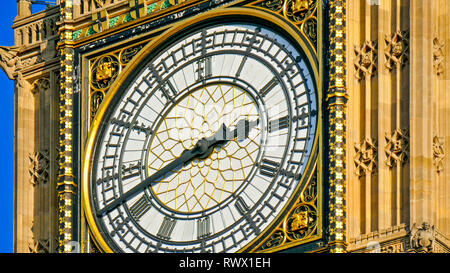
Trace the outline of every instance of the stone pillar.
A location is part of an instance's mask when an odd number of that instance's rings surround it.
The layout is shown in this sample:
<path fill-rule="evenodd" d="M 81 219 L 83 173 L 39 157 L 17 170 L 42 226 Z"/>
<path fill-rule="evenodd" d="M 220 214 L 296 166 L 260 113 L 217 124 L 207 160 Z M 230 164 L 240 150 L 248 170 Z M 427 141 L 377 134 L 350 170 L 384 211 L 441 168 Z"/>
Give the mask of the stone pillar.
<path fill-rule="evenodd" d="M 25 18 L 31 15 L 32 13 L 32 5 L 31 1 L 27 0 L 17 0 L 17 17 L 14 19 L 16 20 Z"/>
<path fill-rule="evenodd" d="M 14 252 L 30 252 L 30 247 L 33 248 L 33 235 L 32 231 L 34 215 L 34 187 L 30 178 L 30 173 L 32 166 L 32 160 L 34 155 L 35 145 L 35 140 L 34 136 L 35 130 L 35 125 L 34 120 L 35 110 L 33 94 L 30 91 L 30 84 L 20 75 L 16 80 L 15 101 L 15 141 L 14 145 L 15 155 L 15 187 L 14 210 Z"/>
<path fill-rule="evenodd" d="M 433 174 L 432 153 L 431 146 L 433 142 L 432 97 L 432 73 L 433 69 L 432 64 L 432 18 L 431 1 L 412 0 L 410 9 L 411 23 L 410 45 L 411 51 L 410 56 L 411 68 L 410 87 L 411 85 L 410 96 L 410 160 L 411 164 L 410 177 L 410 226 L 416 225 L 420 225 L 425 222 L 431 223 L 433 212 L 432 208 L 433 186 L 432 172 Z"/>

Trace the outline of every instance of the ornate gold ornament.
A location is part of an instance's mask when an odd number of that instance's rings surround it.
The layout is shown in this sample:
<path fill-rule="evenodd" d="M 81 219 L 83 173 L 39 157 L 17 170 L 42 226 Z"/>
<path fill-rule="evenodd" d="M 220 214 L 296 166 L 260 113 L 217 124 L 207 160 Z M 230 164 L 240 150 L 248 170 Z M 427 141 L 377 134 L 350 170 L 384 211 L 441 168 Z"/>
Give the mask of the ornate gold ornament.
<path fill-rule="evenodd" d="M 310 9 L 310 5 L 312 5 L 313 1 L 314 0 L 293 0 L 291 6 L 292 12 L 295 13 L 305 12 L 309 10 Z"/>
<path fill-rule="evenodd" d="M 90 88 L 90 102 L 89 100 L 90 108 L 90 121 L 92 121 L 102 102 L 104 97 L 108 92 L 112 84 L 131 60 L 143 47 L 144 43 L 127 47 L 126 47 L 90 60 L 91 67 Z"/>
<path fill-rule="evenodd" d="M 317 49 L 317 30 L 317 20 L 318 0 L 271 0 L 269 1 L 265 1 L 257 2 L 255 5 L 265 9 L 267 9 L 284 17 L 289 20 L 296 25 L 301 31 L 310 41 L 313 47 Z"/>
<path fill-rule="evenodd" d="M 314 174 L 295 205 L 290 210 L 281 223 L 263 243 L 259 247 L 256 251 L 259 252 L 263 252 L 274 251 L 274 250 L 287 248 L 293 244 L 308 240 L 314 237 L 318 232 L 317 228 L 319 223 L 318 200 L 318 192 L 317 175 L 315 171 Z"/>
<path fill-rule="evenodd" d="M 408 160 L 409 154 L 409 140 L 408 131 L 405 129 L 396 129 L 391 135 L 387 134 L 385 135 L 386 143 L 385 149 L 386 159 L 386 165 L 391 168 L 405 164 Z"/>
<path fill-rule="evenodd" d="M 93 64 L 91 80 L 91 87 L 97 90 L 103 90 L 109 87 L 117 76 L 120 69 L 119 62 L 116 56 L 112 55 L 107 55 L 103 57 Z"/>

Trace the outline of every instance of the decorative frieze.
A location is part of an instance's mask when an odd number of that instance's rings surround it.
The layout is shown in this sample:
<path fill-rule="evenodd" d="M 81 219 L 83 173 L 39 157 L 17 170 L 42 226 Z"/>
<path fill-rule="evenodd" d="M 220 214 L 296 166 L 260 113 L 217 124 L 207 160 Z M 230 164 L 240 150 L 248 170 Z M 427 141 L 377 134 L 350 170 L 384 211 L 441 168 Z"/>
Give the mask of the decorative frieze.
<path fill-rule="evenodd" d="M 367 77 L 368 78 L 375 76 L 377 69 L 377 41 L 366 41 L 361 47 L 357 46 L 354 47 L 355 55 L 355 60 L 354 64 L 355 68 L 355 75 L 358 80 L 362 80 Z"/>
<path fill-rule="evenodd" d="M 409 156 L 409 140 L 408 131 L 405 129 L 397 129 L 391 134 L 386 133 L 385 137 L 386 141 L 385 151 L 386 157 L 386 165 L 391 168 L 405 164 L 408 160 Z"/>
<path fill-rule="evenodd" d="M 354 161 L 356 169 L 356 175 L 360 178 L 366 175 L 370 175 L 376 172 L 377 162 L 377 146 L 376 140 L 370 138 L 366 138 L 361 143 L 355 144 L 355 149 L 356 155 L 355 153 Z"/>
<path fill-rule="evenodd" d="M 394 34 L 390 36 L 386 35 L 385 40 L 385 62 L 386 68 L 390 71 L 396 68 L 399 69 L 407 64 L 409 60 L 409 31 L 403 31 L 397 30 Z"/>

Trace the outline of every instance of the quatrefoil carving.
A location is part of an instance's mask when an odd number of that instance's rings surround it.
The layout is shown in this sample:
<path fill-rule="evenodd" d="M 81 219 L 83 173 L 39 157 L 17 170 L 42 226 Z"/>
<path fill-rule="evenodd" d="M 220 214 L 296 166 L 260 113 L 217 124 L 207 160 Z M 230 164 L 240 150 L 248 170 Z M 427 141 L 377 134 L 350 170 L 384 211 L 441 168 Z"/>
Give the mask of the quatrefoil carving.
<path fill-rule="evenodd" d="M 354 158 L 354 161 L 356 169 L 356 175 L 360 178 L 367 174 L 368 176 L 376 171 L 377 163 L 377 145 L 376 140 L 370 138 L 366 138 L 361 143 L 355 144 L 355 150 L 356 154 Z"/>
<path fill-rule="evenodd" d="M 399 30 L 391 36 L 386 36 L 385 41 L 386 48 L 385 51 L 386 68 L 390 71 L 397 67 L 399 68 L 406 65 L 408 63 L 409 55 L 408 57 L 409 49 L 409 31 L 401 31 Z"/>
<path fill-rule="evenodd" d="M 367 76 L 370 77 L 375 75 L 377 68 L 377 41 L 366 41 L 361 47 L 355 46 L 354 49 L 356 57 L 354 62 L 355 68 L 356 77 L 359 81 L 363 79 Z"/>
<path fill-rule="evenodd" d="M 391 168 L 397 166 L 404 164 L 408 161 L 409 153 L 408 155 L 409 147 L 409 140 L 408 131 L 405 129 L 396 129 L 391 135 L 387 134 L 385 135 L 386 143 L 385 149 L 386 157 L 386 165 Z"/>

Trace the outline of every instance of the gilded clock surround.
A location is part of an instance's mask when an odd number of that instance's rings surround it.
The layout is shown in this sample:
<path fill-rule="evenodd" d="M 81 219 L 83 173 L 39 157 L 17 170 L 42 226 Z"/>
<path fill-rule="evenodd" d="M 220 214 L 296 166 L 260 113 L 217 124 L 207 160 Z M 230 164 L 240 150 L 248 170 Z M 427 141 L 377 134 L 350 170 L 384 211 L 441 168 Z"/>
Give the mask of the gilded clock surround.
<path fill-rule="evenodd" d="M 318 226 L 321 215 L 317 211 L 317 203 L 313 208 L 309 205 L 298 205 L 297 206 L 297 213 L 290 215 L 288 221 L 294 222 L 290 224 L 291 236 L 289 243 L 285 242 L 280 246 L 271 250 L 266 248 L 264 251 L 278 251 L 284 248 L 288 248 L 303 242 L 306 242 L 321 238 L 321 227 Z M 94 136 L 106 107 L 113 97 L 115 92 L 135 66 L 139 65 L 141 59 L 145 58 L 145 52 L 150 52 L 158 46 L 158 42 L 164 41 L 166 37 L 170 37 L 175 33 L 183 29 L 184 23 L 175 24 L 168 32 L 167 32 L 153 42 L 151 42 L 129 63 L 127 67 L 118 77 L 112 85 L 91 125 L 90 131 L 90 135 Z M 281 27 L 289 32 L 291 36 L 296 37 L 298 34 L 284 22 L 264 12 L 240 8 L 229 8 L 224 10 L 212 11 L 202 16 L 198 16 L 190 21 L 189 25 L 213 18 L 217 18 L 217 14 L 225 16 L 244 14 L 250 13 L 254 16 L 274 22 Z M 90 207 L 87 196 L 88 196 L 86 183 L 82 185 L 83 195 L 83 205 L 90 228 L 90 232 L 95 239 L 95 243 L 104 251 L 108 252 L 112 251 L 102 238 L 99 231 L 95 225 L 94 219 L 89 215 Z M 312 64 L 316 63 L 314 60 L 315 51 L 307 47 L 303 49 Z M 90 151 L 93 144 L 94 138 L 90 137 L 86 147 L 85 158 L 89 158 Z M 85 160 L 83 181 L 88 181 L 89 162 Z M 313 150 L 315 151 L 314 161 L 317 160 L 318 144 L 318 139 L 316 139 Z M 304 226 L 315 225 L 314 232 L 309 232 L 305 234 L 304 230 L 309 228 Z M 318 68 L 313 65 L 316 80 L 318 83 Z M 250 249 L 246 246 L 243 251 L 259 251 L 255 248 Z M 300 232 L 301 236 L 292 235 L 292 231 L 296 232 Z M 309 161 L 307 169 L 313 164 L 313 160 Z M 321 125 L 319 120 L 318 130 L 320 131 Z M 302 222 L 300 217 L 307 218 Z M 299 219 L 295 223 L 295 216 Z M 320 182 L 318 188 L 321 188 Z M 300 184 L 305 184 L 305 181 Z"/>

